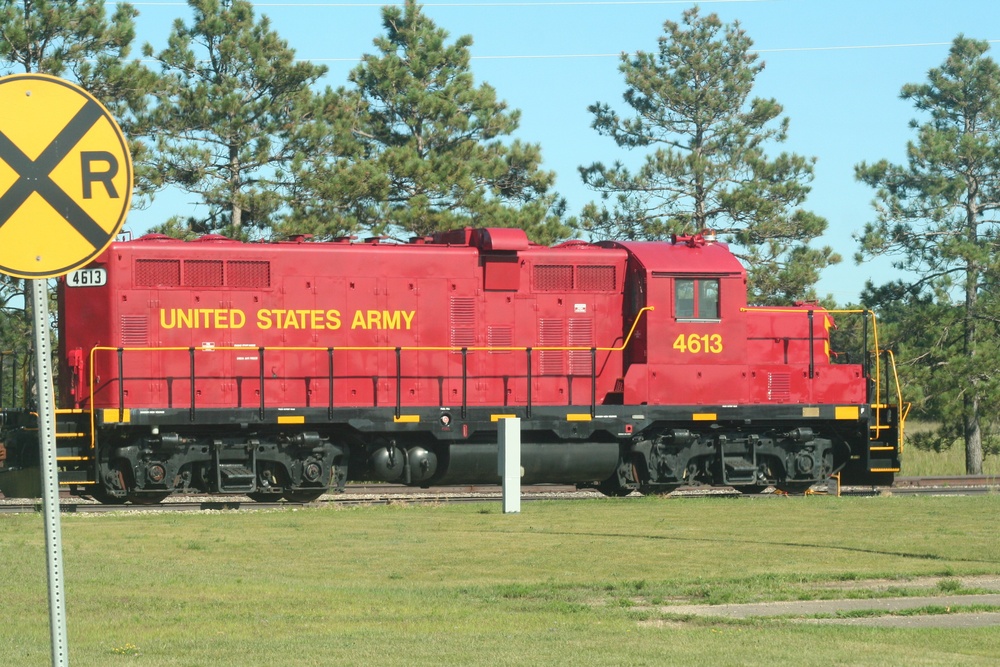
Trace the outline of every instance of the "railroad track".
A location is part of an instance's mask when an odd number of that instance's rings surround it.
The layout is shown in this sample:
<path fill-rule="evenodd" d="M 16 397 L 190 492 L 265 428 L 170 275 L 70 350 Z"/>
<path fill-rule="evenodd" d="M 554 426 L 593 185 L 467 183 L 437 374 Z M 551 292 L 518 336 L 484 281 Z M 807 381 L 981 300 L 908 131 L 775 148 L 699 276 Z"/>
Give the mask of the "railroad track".
<path fill-rule="evenodd" d="M 341 507 L 386 504 L 401 502 L 447 504 L 474 502 L 495 502 L 502 497 L 501 487 L 492 485 L 439 487 L 422 489 L 396 484 L 350 484 L 342 494 L 328 494 L 311 503 L 281 502 L 255 502 L 239 495 L 222 497 L 174 495 L 158 505 L 106 505 L 84 498 L 64 496 L 59 500 L 62 513 L 97 513 L 119 511 L 174 512 L 237 510 L 242 509 L 270 509 L 304 506 L 332 505 Z M 848 496 L 885 494 L 971 495 L 995 492 L 1000 488 L 1000 476 L 952 476 L 948 477 L 899 477 L 891 488 L 871 487 L 843 487 L 840 494 Z M 556 499 L 602 497 L 597 491 L 575 489 L 572 485 L 535 485 L 522 487 L 522 500 Z M 41 511 L 41 500 L 6 499 L 0 501 L 0 513 L 19 513 Z M 739 492 L 723 487 L 683 487 L 674 493 L 677 497 L 714 495 L 721 496 L 741 496 Z M 765 494 L 747 498 L 758 498 L 782 494 Z"/>
<path fill-rule="evenodd" d="M 255 502 L 242 495 L 227 496 L 175 495 L 156 505 L 105 505 L 93 500 L 65 495 L 60 496 L 60 508 L 62 513 L 100 513 L 120 511 L 173 512 L 190 511 L 215 511 L 249 509 L 268 509 L 330 505 L 342 507 L 387 504 L 402 502 L 415 503 L 451 504 L 473 502 L 497 501 L 503 496 L 500 486 L 459 486 L 422 489 L 396 484 L 353 484 L 347 486 L 344 493 L 323 495 L 320 499 L 308 503 L 283 501 L 275 502 Z M 570 485 L 536 485 L 522 487 L 522 501 L 568 497 L 571 493 L 578 497 L 600 497 L 597 491 L 581 491 Z M 0 513 L 21 513 L 41 510 L 41 501 L 29 499 L 0 499 Z"/>

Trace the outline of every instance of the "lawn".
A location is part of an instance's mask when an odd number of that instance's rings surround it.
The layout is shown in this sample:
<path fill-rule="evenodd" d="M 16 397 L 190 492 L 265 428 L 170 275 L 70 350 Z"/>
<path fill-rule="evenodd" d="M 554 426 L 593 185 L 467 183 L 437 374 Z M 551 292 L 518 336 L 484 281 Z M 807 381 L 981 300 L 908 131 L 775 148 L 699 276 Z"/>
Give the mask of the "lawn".
<path fill-rule="evenodd" d="M 916 630 L 806 624 L 784 619 L 725 621 L 678 617 L 668 605 L 810 598 L 835 595 L 822 583 L 885 578 L 898 581 L 894 594 L 905 594 L 909 577 L 1000 574 L 999 495 L 972 497 L 878 497 L 642 498 L 525 502 L 521 514 L 500 514 L 500 503 L 469 505 L 406 505 L 175 514 L 64 515 L 62 520 L 71 665 L 489 665 L 769 665 L 786 661 L 799 665 L 994 665 L 1000 658 L 1000 628 Z M 49 638 L 44 546 L 41 515 L 4 515 L 0 517 L 0 604 L 6 613 L 0 627 L 0 665 L 49 665 Z"/>

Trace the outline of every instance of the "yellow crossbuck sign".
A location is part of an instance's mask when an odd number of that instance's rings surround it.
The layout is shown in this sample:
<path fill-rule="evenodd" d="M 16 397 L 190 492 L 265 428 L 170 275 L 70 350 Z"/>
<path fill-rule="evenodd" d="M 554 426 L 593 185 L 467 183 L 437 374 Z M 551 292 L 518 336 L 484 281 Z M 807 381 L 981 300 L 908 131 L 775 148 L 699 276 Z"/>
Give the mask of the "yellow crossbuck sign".
<path fill-rule="evenodd" d="M 133 185 L 132 162 L 125 139 L 113 116 L 94 98 L 80 87 L 52 76 L 40 74 L 22 74 L 0 78 L 0 272 L 23 278 L 47 278 L 64 274 L 92 260 L 117 236 L 129 211 Z"/>

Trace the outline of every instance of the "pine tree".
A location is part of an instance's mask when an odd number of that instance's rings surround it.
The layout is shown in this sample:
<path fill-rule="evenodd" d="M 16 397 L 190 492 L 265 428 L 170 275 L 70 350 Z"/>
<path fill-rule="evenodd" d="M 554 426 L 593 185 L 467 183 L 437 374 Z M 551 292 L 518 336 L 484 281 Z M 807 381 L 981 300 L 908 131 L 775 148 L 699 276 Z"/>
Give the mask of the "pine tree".
<path fill-rule="evenodd" d="M 102 102 L 130 138 L 144 133 L 143 112 L 147 106 L 148 96 L 158 82 L 156 76 L 138 60 L 128 60 L 135 37 L 135 19 L 139 11 L 127 3 L 118 4 L 110 19 L 106 13 L 104 0 L 45 0 L 0 0 L 0 73 L 45 73 L 74 81 Z"/>
<path fill-rule="evenodd" d="M 166 49 L 154 55 L 150 44 L 143 51 L 161 63 L 167 85 L 153 116 L 158 133 L 155 151 L 162 181 L 200 196 L 206 213 L 186 220 L 172 219 L 159 229 L 175 234 L 220 232 L 242 237 L 267 233 L 288 204 L 293 165 L 309 148 L 306 132 L 316 107 L 311 85 L 326 72 L 324 67 L 295 60 L 295 52 L 272 28 L 266 15 L 255 21 L 253 5 L 246 0 L 188 0 L 195 17 L 190 25 L 175 20 Z"/>
<path fill-rule="evenodd" d="M 876 218 L 858 238 L 861 246 L 857 259 L 883 255 L 892 256 L 894 266 L 912 277 L 869 291 L 874 304 L 903 300 L 921 304 L 923 317 L 911 318 L 911 332 L 921 331 L 913 357 L 933 414 L 941 423 L 934 446 L 941 447 L 960 437 L 965 443 L 967 473 L 981 474 L 984 436 L 993 423 L 984 416 L 995 413 L 998 403 L 1000 308 L 996 288 L 1000 282 L 1000 261 L 996 253 L 1000 236 L 1000 66 L 986 55 L 989 43 L 958 36 L 942 66 L 929 71 L 927 83 L 905 85 L 900 95 L 929 117 L 924 122 L 910 121 L 917 138 L 907 144 L 907 164 L 897 165 L 884 160 L 870 165 L 864 162 L 856 167 L 857 178 L 876 189 Z"/>
<path fill-rule="evenodd" d="M 352 133 L 360 142 L 357 164 L 349 165 L 342 177 L 368 186 L 356 192 L 346 206 L 357 213 L 359 223 L 374 233 L 418 235 L 469 225 L 525 228 L 533 239 L 546 243 L 565 238 L 571 233 L 563 222 L 564 204 L 551 190 L 555 174 L 540 169 L 542 159 L 539 145 L 501 140 L 517 129 L 520 113 L 498 100 L 496 90 L 487 84 L 476 85 L 470 70 L 471 36 L 462 36 L 449 45 L 447 32 L 437 27 L 413 0 L 408 0 L 403 8 L 390 5 L 382 10 L 385 35 L 374 40 L 378 55 L 366 55 L 349 77 L 357 89 L 360 114 Z"/>
<path fill-rule="evenodd" d="M 154 188 L 146 161 L 146 145 L 141 138 L 148 130 L 146 111 L 148 95 L 156 86 L 157 77 L 138 60 L 128 60 L 135 37 L 134 19 L 139 13 L 129 4 L 118 4 L 109 18 L 104 0 L 0 0 L 0 75 L 23 73 L 42 73 L 60 77 L 78 84 L 103 103 L 122 128 L 128 140 L 134 166 L 135 188 L 132 207 L 142 206 L 151 197 Z M 27 360 L 27 346 L 31 338 L 31 323 L 26 310 L 25 281 L 0 275 L 0 352 L 14 352 L 22 365 Z M 22 399 L 23 381 L 11 386 L 14 376 L 8 375 L 5 382 L 5 394 L 9 406 L 13 390 Z M 7 357 L 6 366 L 1 372 L 11 373 L 12 357 Z"/>
<path fill-rule="evenodd" d="M 589 204 L 582 213 L 583 227 L 600 239 L 659 239 L 674 233 L 694 233 L 709 227 L 731 242 L 748 268 L 752 301 L 763 303 L 781 303 L 813 297 L 820 270 L 841 260 L 829 247 L 814 249 L 807 244 L 822 234 L 828 225 L 822 217 L 800 208 L 810 189 L 814 160 L 784 152 L 770 159 L 765 148 L 786 140 L 789 123 L 775 99 L 750 98 L 755 78 L 765 67 L 751 50 L 752 41 L 737 24 L 724 25 L 715 13 L 702 18 L 697 6 L 683 13 L 683 26 L 667 20 L 657 53 L 622 54 L 620 68 L 627 87 L 623 99 L 635 115 L 625 118 L 605 102 L 592 105 L 593 128 L 625 149 L 653 149 L 635 171 L 618 161 L 609 167 L 599 162 L 579 168 L 584 183 L 601 194 L 602 202 Z"/>

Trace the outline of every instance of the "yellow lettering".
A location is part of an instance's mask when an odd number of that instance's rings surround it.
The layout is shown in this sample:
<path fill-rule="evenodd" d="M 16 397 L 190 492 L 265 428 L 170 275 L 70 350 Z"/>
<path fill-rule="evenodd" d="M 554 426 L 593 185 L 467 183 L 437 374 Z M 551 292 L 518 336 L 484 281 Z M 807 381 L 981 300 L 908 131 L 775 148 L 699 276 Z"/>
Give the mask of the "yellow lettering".
<path fill-rule="evenodd" d="M 326 310 L 326 329 L 336 330 L 339 329 L 341 325 L 340 314 L 340 310 Z"/>
<path fill-rule="evenodd" d="M 301 328 L 298 321 L 297 316 L 297 311 L 281 311 L 287 314 L 286 315 L 283 323 L 279 325 L 282 328 Z"/>
<path fill-rule="evenodd" d="M 246 317 L 242 310 L 236 309 L 175 309 L 161 309 L 159 316 L 160 326 L 164 329 L 184 329 L 213 328 L 223 329 L 230 328 L 241 328 L 245 325 Z"/>
<path fill-rule="evenodd" d="M 400 310 L 390 312 L 388 311 L 382 311 L 382 322 L 385 329 L 400 329 Z"/>
<path fill-rule="evenodd" d="M 357 310 L 354 314 L 351 325 L 352 329 L 392 330 L 404 328 L 409 331 L 412 327 L 415 311 Z M 328 328 L 335 329 L 340 327 L 340 312 L 332 310 L 326 313 Z"/>
<path fill-rule="evenodd" d="M 268 309 L 261 309 L 257 311 L 257 325 L 259 329 L 266 330 L 272 328 L 271 311 Z"/>

